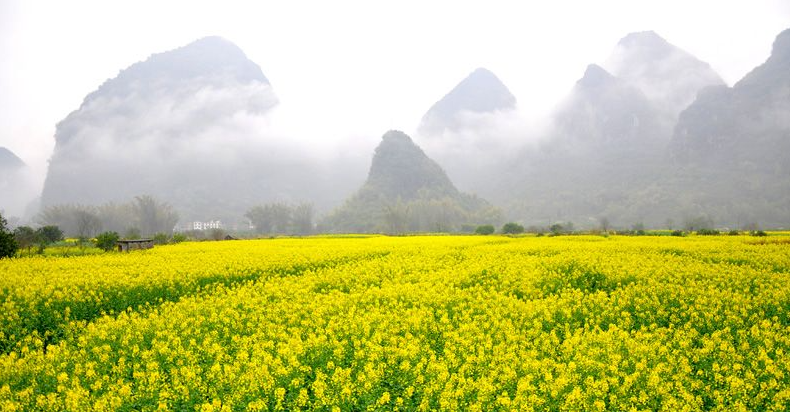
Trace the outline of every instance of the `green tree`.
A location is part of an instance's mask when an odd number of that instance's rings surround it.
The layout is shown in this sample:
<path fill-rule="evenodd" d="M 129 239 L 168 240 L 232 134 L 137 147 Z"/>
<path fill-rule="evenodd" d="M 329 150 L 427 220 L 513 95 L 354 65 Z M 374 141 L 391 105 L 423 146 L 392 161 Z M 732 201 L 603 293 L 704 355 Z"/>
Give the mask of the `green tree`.
<path fill-rule="evenodd" d="M 273 203 L 269 204 L 256 206 L 248 210 L 245 215 L 254 227 L 256 232 L 260 234 L 285 233 L 289 230 L 294 210 L 289 205 L 282 203 Z M 300 206 L 301 220 L 300 225 L 306 226 L 307 221 L 306 217 L 309 217 L 309 225 L 312 226 L 312 206 Z"/>
<path fill-rule="evenodd" d="M 271 233 L 273 224 L 272 223 L 271 216 L 267 207 L 259 205 L 253 207 L 246 212 L 244 216 L 249 219 L 250 223 L 254 228 L 255 232 L 259 234 Z"/>
<path fill-rule="evenodd" d="M 476 228 L 475 233 L 481 235 L 490 235 L 494 233 L 495 229 L 493 225 L 481 225 Z"/>
<path fill-rule="evenodd" d="M 118 233 L 113 231 L 108 231 L 97 235 L 96 240 L 96 246 L 101 249 L 105 251 L 109 251 L 114 249 L 119 239 Z"/>
<path fill-rule="evenodd" d="M 501 232 L 504 234 L 517 234 L 524 233 L 524 227 L 521 225 L 514 222 L 510 222 L 503 225 Z"/>
<path fill-rule="evenodd" d="M 41 240 L 47 244 L 55 243 L 64 239 L 64 234 L 58 226 L 54 225 L 47 225 L 38 229 L 37 232 Z"/>
<path fill-rule="evenodd" d="M 558 235 L 568 233 L 572 233 L 574 229 L 574 226 L 572 222 L 567 222 L 565 223 L 556 223 L 550 226 L 549 229 L 553 235 Z"/>
<path fill-rule="evenodd" d="M 16 241 L 19 248 L 27 249 L 29 254 L 32 246 L 36 243 L 38 239 L 37 232 L 29 226 L 20 226 L 15 229 L 13 233 L 15 241 Z"/>
<path fill-rule="evenodd" d="M 292 213 L 292 217 L 293 229 L 295 234 L 304 235 L 312 233 L 313 229 L 313 213 L 314 215 L 313 205 L 309 203 L 302 203 L 293 208 Z"/>
<path fill-rule="evenodd" d="M 7 228 L 7 222 L 5 218 L 0 213 L 0 259 L 8 257 L 14 257 L 18 249 L 18 246 L 15 239 L 13 234 Z"/>
<path fill-rule="evenodd" d="M 274 203 L 269 205 L 273 226 L 273 233 L 287 233 L 291 222 L 292 210 L 289 205 L 282 203 Z"/>

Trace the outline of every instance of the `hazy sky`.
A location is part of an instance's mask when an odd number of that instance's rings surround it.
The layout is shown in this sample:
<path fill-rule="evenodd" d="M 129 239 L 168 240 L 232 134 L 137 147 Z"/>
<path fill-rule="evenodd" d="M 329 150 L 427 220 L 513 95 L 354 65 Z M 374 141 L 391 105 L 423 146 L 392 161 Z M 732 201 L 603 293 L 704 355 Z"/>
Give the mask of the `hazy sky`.
<path fill-rule="evenodd" d="M 413 131 L 424 112 L 472 70 L 482 65 L 497 74 L 518 98 L 521 111 L 539 113 L 549 111 L 570 89 L 589 63 L 603 63 L 621 37 L 632 31 L 654 30 L 672 43 L 709 62 L 730 85 L 768 57 L 774 36 L 790 25 L 790 0 L 555 1 L 547 2 L 491 1 L 248 1 L 62 1 L 0 0 L 0 146 L 7 146 L 39 171 L 44 169 L 53 148 L 55 124 L 78 107 L 84 97 L 122 69 L 155 53 L 179 47 L 206 35 L 219 35 L 239 45 L 271 81 L 283 107 L 297 108 L 306 117 L 293 127 L 303 126 L 304 133 L 322 133 L 327 140 L 350 135 L 370 135 L 375 140 L 389 128 Z"/>

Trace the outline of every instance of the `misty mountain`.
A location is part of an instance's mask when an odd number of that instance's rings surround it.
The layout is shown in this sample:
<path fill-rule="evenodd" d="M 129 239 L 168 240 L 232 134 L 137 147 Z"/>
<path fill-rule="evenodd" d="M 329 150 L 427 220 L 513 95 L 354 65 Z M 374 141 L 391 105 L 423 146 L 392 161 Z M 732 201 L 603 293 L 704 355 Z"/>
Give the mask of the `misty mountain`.
<path fill-rule="evenodd" d="M 466 116 L 512 110 L 516 105 L 516 98 L 495 74 L 484 68 L 478 68 L 464 79 L 446 95 L 432 106 L 423 117 L 420 126 L 420 132 L 424 134 L 441 133 L 444 129 L 453 130 L 463 127 L 467 121 Z"/>
<path fill-rule="evenodd" d="M 508 204 L 510 213 L 530 224 L 545 224 L 558 221 L 574 221 L 577 225 L 594 226 L 603 219 L 623 225 L 641 222 L 656 226 L 679 214 L 678 205 L 662 185 L 671 175 L 667 152 L 678 115 L 702 88 L 723 83 L 719 76 L 705 63 L 669 43 L 653 32 L 627 34 L 619 43 L 606 63 L 612 72 L 597 65 L 589 65 L 568 96 L 555 110 L 549 135 L 537 146 L 526 149 L 517 164 L 504 173 L 505 184 L 497 188 L 499 196 L 484 191 L 480 194 Z"/>
<path fill-rule="evenodd" d="M 597 220 L 605 217 L 611 221 L 618 218 L 643 220 L 648 217 L 640 214 L 635 216 L 627 210 L 630 195 L 648 185 L 660 175 L 672 125 L 642 91 L 596 65 L 589 65 L 584 74 L 575 84 L 570 94 L 554 113 L 552 133 L 536 146 L 528 147 L 509 171 L 504 171 L 505 183 L 495 189 L 497 193 L 482 192 L 483 195 L 509 205 L 508 210 L 516 218 L 528 224 L 549 224 L 559 221 L 572 221 L 579 225 L 594 225 Z"/>
<path fill-rule="evenodd" d="M 617 152 L 619 156 L 626 155 L 621 151 L 627 151 L 632 153 L 655 149 L 665 143 L 671 124 L 662 121 L 655 103 L 649 100 L 643 92 L 626 81 L 612 75 L 598 65 L 593 64 L 588 66 L 583 76 L 575 85 L 570 95 L 558 109 L 554 116 L 556 138 L 548 144 L 555 147 L 565 145 L 568 150 L 583 151 L 593 148 L 599 151 L 599 155 L 609 156 Z"/>
<path fill-rule="evenodd" d="M 25 167 L 25 163 L 17 156 L 13 152 L 8 149 L 4 147 L 0 147 L 0 173 L 6 173 L 17 170 L 21 168 Z"/>
<path fill-rule="evenodd" d="M 617 46 L 604 65 L 611 73 L 628 84 L 641 90 L 648 99 L 667 112 L 673 119 L 694 100 L 698 91 L 705 87 L 725 84 L 719 75 L 705 62 L 668 42 L 653 31 L 629 33 L 618 42 Z"/>
<path fill-rule="evenodd" d="M 500 219 L 498 213 L 484 200 L 458 191 L 441 167 L 431 159 L 403 132 L 392 130 L 383 135 L 380 145 L 375 150 L 367 179 L 357 192 L 324 220 L 323 225 L 329 230 L 337 232 L 378 232 L 382 231 L 397 232 L 405 231 L 458 230 L 461 224 L 486 223 Z"/>
<path fill-rule="evenodd" d="M 705 89 L 693 104 L 681 114 L 673 140 L 673 155 L 682 162 L 705 163 L 727 162 L 728 166 L 755 167 L 768 171 L 775 170 L 788 176 L 790 152 L 790 140 L 790 29 L 778 35 L 773 45 L 772 53 L 765 63 L 754 69 L 732 87 L 721 86 Z"/>
<path fill-rule="evenodd" d="M 27 206 L 36 195 L 33 191 L 32 177 L 32 172 L 25 162 L 10 150 L 4 147 L 0 147 L 0 209 L 5 217 L 23 217 Z"/>
<path fill-rule="evenodd" d="M 777 36 L 770 56 L 765 63 L 755 68 L 732 87 L 720 86 L 704 89 L 691 106 L 681 113 L 673 138 L 671 148 L 672 157 L 679 167 L 674 178 L 675 186 L 688 187 L 695 195 L 692 200 L 719 215 L 729 215 L 740 222 L 761 221 L 770 225 L 786 225 L 790 216 L 790 30 L 786 30 Z"/>
<path fill-rule="evenodd" d="M 266 130 L 268 113 L 274 109 L 278 101 L 269 82 L 258 65 L 248 59 L 236 45 L 220 37 L 207 37 L 177 49 L 157 54 L 122 71 L 86 97 L 80 107 L 56 125 L 56 144 L 46 179 L 42 197 L 42 206 L 67 203 L 100 204 L 111 201 L 122 202 L 141 194 L 151 195 L 176 207 L 184 220 L 241 219 L 245 210 L 252 205 L 274 200 L 287 202 L 331 198 L 339 202 L 344 194 L 335 192 L 342 184 L 331 185 L 327 180 L 343 171 L 343 167 L 314 164 L 304 151 Z"/>

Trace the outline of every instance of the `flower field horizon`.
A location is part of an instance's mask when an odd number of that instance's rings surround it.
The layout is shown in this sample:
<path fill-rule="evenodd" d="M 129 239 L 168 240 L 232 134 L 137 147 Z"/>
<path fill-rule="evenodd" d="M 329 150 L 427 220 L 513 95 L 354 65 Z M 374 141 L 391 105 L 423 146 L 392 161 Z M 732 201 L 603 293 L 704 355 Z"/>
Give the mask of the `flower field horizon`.
<path fill-rule="evenodd" d="M 125 254 L 113 253 L 69 257 L 37 256 L 0 261 L 2 304 L 0 328 L 0 410 L 211 411 L 356 410 L 586 410 L 665 411 L 790 410 L 790 244 L 783 235 L 757 239 L 747 236 L 607 236 L 508 237 L 494 236 L 346 236 L 185 243 Z"/>

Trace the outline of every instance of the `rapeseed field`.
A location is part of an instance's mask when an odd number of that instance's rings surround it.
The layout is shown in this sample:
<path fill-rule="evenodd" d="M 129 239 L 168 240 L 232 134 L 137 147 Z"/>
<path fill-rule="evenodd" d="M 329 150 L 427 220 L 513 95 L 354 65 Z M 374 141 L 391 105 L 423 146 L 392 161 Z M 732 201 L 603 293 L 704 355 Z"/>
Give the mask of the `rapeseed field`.
<path fill-rule="evenodd" d="M 509 410 L 615 411 L 790 410 L 790 243 L 768 239 L 757 243 L 749 236 L 632 237 L 566 236 L 555 237 L 423 236 L 405 237 L 318 238 L 186 243 L 126 254 L 113 253 L 72 257 L 32 257 L 0 261 L 0 328 L 0 408 L 4 410 L 194 411 Z"/>

